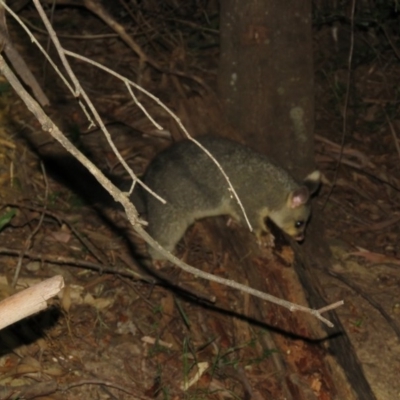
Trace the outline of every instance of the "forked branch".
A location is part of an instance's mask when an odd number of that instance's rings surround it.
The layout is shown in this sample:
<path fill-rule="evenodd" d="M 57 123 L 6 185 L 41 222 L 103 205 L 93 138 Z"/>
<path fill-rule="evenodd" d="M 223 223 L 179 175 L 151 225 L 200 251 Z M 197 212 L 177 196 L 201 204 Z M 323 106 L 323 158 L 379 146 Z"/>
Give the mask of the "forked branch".
<path fill-rule="evenodd" d="M 40 123 L 43 130 L 48 132 L 72 155 L 87 168 L 98 181 L 112 196 L 116 202 L 120 202 L 124 208 L 128 218 L 134 229 L 147 243 L 180 268 L 198 277 L 212 281 L 237 289 L 286 308 L 292 311 L 299 311 L 311 314 L 332 328 L 332 323 L 320 314 L 343 304 L 342 300 L 317 311 L 303 306 L 297 305 L 251 288 L 239 283 L 216 276 L 197 269 L 183 262 L 164 249 L 148 235 L 141 225 L 137 211 L 126 195 L 122 192 L 86 157 L 66 138 L 54 123 L 45 113 L 40 106 L 24 88 L 2 57 L 0 55 L 0 70 Z M 66 58 L 66 54 L 73 55 L 62 48 L 38 0 L 33 1 L 47 28 L 64 66 L 74 86 L 74 94 L 83 98 L 95 119 L 100 126 L 104 126 L 95 108 L 81 86 Z M 195 141 L 183 127 L 178 117 L 168 109 L 188 137 Z M 219 163 L 206 151 L 221 170 Z M 229 179 L 223 171 L 222 172 L 229 183 Z M 110 138 L 109 144 L 113 143 Z M 138 88 L 144 92 L 143 88 Z M 166 109 L 166 105 L 161 105 Z"/>

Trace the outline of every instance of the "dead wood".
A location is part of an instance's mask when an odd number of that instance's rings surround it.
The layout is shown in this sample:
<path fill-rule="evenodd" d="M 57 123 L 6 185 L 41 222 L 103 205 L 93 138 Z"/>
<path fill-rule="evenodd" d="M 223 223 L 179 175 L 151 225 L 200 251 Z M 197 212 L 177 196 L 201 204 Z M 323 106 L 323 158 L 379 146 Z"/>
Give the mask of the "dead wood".
<path fill-rule="evenodd" d="M 18 321 L 45 309 L 48 307 L 47 300 L 57 295 L 64 286 L 64 282 L 63 277 L 58 275 L 43 281 L 11 296 L 5 299 L 0 302 L 0 330 Z"/>
<path fill-rule="evenodd" d="M 25 61 L 13 44 L 9 38 L 6 23 L 4 12 L 4 7 L 0 5 L 0 40 L 1 46 L 10 62 L 23 82 L 32 89 L 32 91 L 39 103 L 43 106 L 49 105 L 49 100 L 38 82 L 30 70 Z"/>
<path fill-rule="evenodd" d="M 244 293 L 241 299 L 243 303 L 249 302 L 249 307 L 242 310 L 248 321 L 265 327 L 268 331 L 262 338 L 262 346 L 272 352 L 270 360 L 271 370 L 275 371 L 276 379 L 274 386 L 279 387 L 285 398 L 298 400 L 319 398 L 330 399 L 375 399 L 352 346 L 337 316 L 332 312 L 331 317 L 335 322 L 335 329 L 322 328 L 321 324 L 309 316 L 289 311 L 255 298 L 247 299 Z M 294 253 L 287 243 L 274 249 L 266 249 L 260 250 L 251 234 L 242 229 L 229 230 L 219 222 L 216 228 L 218 232 L 216 237 L 223 241 L 223 247 L 228 254 L 236 254 L 234 262 L 230 264 L 229 272 L 230 278 L 243 282 L 254 288 L 295 303 L 318 308 L 327 303 L 323 299 L 323 290 L 320 286 L 314 265 L 307 256 L 308 247 Z M 316 245 L 317 241 L 313 237 L 308 239 Z M 325 266 L 329 259 L 324 257 Z M 294 266 L 289 265 L 292 257 Z M 318 243 L 320 249 L 325 246 Z"/>
<path fill-rule="evenodd" d="M 332 311 L 329 316 L 334 322 L 336 328 L 327 330 L 320 323 L 318 326 L 318 331 L 325 331 L 326 335 L 325 346 L 330 355 L 328 359 L 331 366 L 332 371 L 338 375 L 335 382 L 341 389 L 347 388 L 349 392 L 346 396 L 339 396 L 339 398 L 372 400 L 376 398 L 365 376 L 354 348 L 347 335 L 343 326 L 336 313 Z M 305 296 L 308 300 L 309 306 L 313 308 L 325 304 L 324 295 L 324 290 L 320 284 L 318 276 L 322 269 L 330 269 L 330 252 L 327 245 L 321 240 L 323 229 L 322 223 L 316 216 L 308 228 L 306 243 L 302 247 L 294 243 L 297 258 L 295 267 L 298 279 L 301 284 Z M 353 394 L 350 397 L 350 388 Z M 311 321 L 310 324 L 317 325 Z"/>

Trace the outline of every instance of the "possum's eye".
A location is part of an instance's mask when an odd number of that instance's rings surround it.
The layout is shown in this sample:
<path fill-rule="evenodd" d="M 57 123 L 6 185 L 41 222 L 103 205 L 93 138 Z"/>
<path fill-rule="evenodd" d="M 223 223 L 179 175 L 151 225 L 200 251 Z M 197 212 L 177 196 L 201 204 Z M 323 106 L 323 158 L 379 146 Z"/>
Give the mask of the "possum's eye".
<path fill-rule="evenodd" d="M 305 221 L 303 220 L 299 220 L 295 222 L 295 227 L 298 229 L 302 227 L 303 225 L 304 227 Z"/>

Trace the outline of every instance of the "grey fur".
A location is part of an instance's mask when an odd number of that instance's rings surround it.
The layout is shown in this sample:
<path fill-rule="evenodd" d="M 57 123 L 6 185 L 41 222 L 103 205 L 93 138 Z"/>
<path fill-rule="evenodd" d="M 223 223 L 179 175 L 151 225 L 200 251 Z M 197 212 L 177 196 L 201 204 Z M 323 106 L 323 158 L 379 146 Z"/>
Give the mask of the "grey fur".
<path fill-rule="evenodd" d="M 172 251 L 189 226 L 199 219 L 219 215 L 229 215 L 245 226 L 245 219 L 237 202 L 228 189 L 227 182 L 213 161 L 195 144 L 187 139 L 172 145 L 154 159 L 146 172 L 144 182 L 168 202 L 165 205 L 148 193 L 145 193 L 149 234 L 168 251 Z M 269 160 L 266 156 L 257 153 L 247 147 L 232 141 L 218 137 L 206 136 L 198 139 L 201 144 L 208 149 L 218 161 L 228 176 L 244 207 L 253 229 L 259 234 L 267 229 L 264 221 L 267 216 L 282 229 L 294 237 L 301 238 L 310 213 L 309 197 L 310 191 L 304 186 L 300 185 L 283 169 Z M 319 173 L 313 173 L 307 185 L 319 184 Z M 292 197 L 298 194 L 302 205 L 292 208 Z M 157 252 L 149 247 L 150 254 L 155 260 L 164 258 Z M 303 225 L 294 229 L 296 221 L 304 221 Z"/>

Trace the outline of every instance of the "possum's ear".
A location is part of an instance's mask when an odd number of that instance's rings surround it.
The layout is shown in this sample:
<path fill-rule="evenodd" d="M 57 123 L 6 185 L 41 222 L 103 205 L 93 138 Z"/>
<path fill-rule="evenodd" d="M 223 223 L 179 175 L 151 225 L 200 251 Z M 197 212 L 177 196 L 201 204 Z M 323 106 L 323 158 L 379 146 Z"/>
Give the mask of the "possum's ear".
<path fill-rule="evenodd" d="M 315 193 L 318 189 L 320 185 L 321 181 L 321 173 L 317 170 L 310 174 L 305 178 L 303 182 L 303 186 L 296 189 L 289 194 L 288 201 L 288 207 L 293 209 L 301 206 L 307 203 L 311 195 Z"/>
<path fill-rule="evenodd" d="M 307 203 L 310 197 L 310 193 L 308 188 L 305 186 L 303 186 L 296 189 L 289 194 L 287 202 L 288 207 L 293 209 L 301 206 Z"/>
<path fill-rule="evenodd" d="M 310 195 L 314 194 L 318 189 L 321 183 L 321 175 L 320 171 L 316 170 L 310 174 L 305 178 L 303 182 L 304 186 L 308 189 Z"/>

